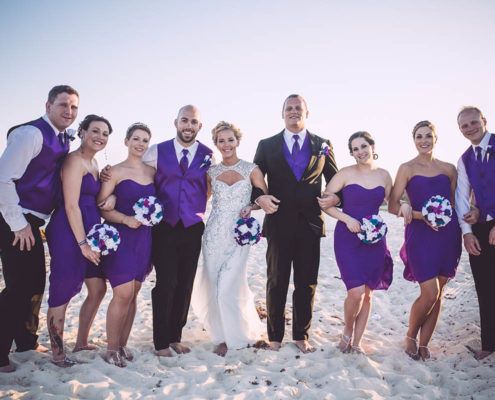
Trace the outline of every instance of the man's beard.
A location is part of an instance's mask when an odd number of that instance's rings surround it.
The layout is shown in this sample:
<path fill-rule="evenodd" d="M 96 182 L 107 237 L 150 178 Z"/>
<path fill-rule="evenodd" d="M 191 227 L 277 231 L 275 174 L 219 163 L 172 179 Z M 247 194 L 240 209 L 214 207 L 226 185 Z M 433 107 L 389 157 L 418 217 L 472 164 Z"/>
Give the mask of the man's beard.
<path fill-rule="evenodd" d="M 192 133 L 190 139 L 186 139 L 183 135 L 181 131 L 178 130 L 177 132 L 177 136 L 181 139 L 182 142 L 186 143 L 190 143 L 194 141 L 196 137 L 197 133 Z"/>

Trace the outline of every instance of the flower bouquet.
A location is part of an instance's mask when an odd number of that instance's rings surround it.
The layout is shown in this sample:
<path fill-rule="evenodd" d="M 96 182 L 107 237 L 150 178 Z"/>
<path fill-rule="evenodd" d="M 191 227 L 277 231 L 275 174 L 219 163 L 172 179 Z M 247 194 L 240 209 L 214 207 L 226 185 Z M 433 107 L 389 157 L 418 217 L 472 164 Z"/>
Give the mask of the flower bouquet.
<path fill-rule="evenodd" d="M 452 206 L 449 200 L 439 195 L 435 195 L 428 199 L 425 203 L 422 208 L 422 214 L 425 219 L 434 227 L 442 227 L 448 224 L 452 217 Z"/>
<path fill-rule="evenodd" d="M 100 252 L 103 256 L 107 255 L 111 252 L 116 251 L 120 242 L 120 236 L 118 231 L 115 227 L 105 224 L 95 224 L 88 233 L 86 238 L 87 242 L 93 251 Z"/>
<path fill-rule="evenodd" d="M 388 229 L 386 225 L 381 216 L 377 215 L 370 215 L 372 216 L 367 216 L 362 219 L 362 223 L 361 228 L 363 232 L 357 233 L 358 238 L 362 241 L 367 244 L 371 244 L 376 243 L 382 239 L 386 234 Z"/>
<path fill-rule="evenodd" d="M 234 238 L 238 245 L 242 246 L 247 245 L 253 245 L 259 242 L 261 237 L 261 227 L 259 222 L 253 217 L 247 218 L 242 218 L 237 221 L 234 225 Z"/>
<path fill-rule="evenodd" d="M 145 226 L 152 226 L 158 224 L 163 218 L 163 207 L 162 205 L 155 196 L 148 196 L 139 199 L 134 205 L 133 209 L 135 213 L 135 218 Z"/>

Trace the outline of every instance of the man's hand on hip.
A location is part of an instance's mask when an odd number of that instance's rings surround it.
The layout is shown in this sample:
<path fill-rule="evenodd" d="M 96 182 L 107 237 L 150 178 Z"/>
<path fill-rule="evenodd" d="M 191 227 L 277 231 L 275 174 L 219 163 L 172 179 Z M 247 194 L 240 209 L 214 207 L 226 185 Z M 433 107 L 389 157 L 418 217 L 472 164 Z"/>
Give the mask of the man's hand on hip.
<path fill-rule="evenodd" d="M 476 256 L 480 255 L 481 249 L 479 242 L 475 235 L 472 233 L 465 233 L 463 239 L 464 237 L 464 246 L 467 252 L 472 255 Z"/>

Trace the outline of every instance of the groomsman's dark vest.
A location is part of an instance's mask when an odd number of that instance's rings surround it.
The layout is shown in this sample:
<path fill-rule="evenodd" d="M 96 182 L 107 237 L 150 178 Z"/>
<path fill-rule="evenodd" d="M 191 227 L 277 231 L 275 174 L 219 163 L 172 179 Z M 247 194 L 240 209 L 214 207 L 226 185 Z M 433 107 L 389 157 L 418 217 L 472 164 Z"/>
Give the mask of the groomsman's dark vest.
<path fill-rule="evenodd" d="M 8 134 L 20 126 L 30 125 L 37 128 L 41 131 L 43 138 L 42 148 L 39 154 L 31 160 L 22 177 L 15 182 L 16 186 L 16 191 L 20 199 L 19 203 L 21 207 L 44 214 L 50 214 L 57 205 L 61 197 L 61 189 L 60 170 L 63 160 L 69 149 L 69 144 L 67 140 L 64 145 L 58 140 L 58 133 L 42 118 L 10 129 Z"/>
<path fill-rule="evenodd" d="M 489 146 L 480 167 L 476 160 L 476 155 L 471 145 L 462 156 L 463 161 L 469 181 L 474 192 L 476 204 L 480 209 L 481 213 L 480 222 L 484 223 L 488 214 L 495 219 L 495 134 L 490 134 Z"/>
<path fill-rule="evenodd" d="M 206 174 L 208 166 L 203 165 L 204 160 L 207 155 L 211 156 L 212 152 L 209 148 L 198 142 L 198 147 L 194 158 L 183 175 L 180 168 L 175 149 L 173 140 L 168 140 L 157 145 L 157 171 L 155 177 L 155 181 L 158 197 L 164 205 L 164 219 L 169 225 L 174 226 L 181 220 L 185 228 L 202 221 L 206 210 L 207 194 L 207 181 Z"/>

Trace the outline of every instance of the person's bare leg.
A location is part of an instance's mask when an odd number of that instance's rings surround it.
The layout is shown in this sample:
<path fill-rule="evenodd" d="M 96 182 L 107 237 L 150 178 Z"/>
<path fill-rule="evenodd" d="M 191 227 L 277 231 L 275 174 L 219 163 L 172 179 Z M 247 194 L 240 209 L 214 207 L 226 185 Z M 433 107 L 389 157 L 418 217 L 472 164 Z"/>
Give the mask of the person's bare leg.
<path fill-rule="evenodd" d="M 57 307 L 49 307 L 47 314 L 47 321 L 48 329 L 52 351 L 52 362 L 57 366 L 65 368 L 70 367 L 76 363 L 74 361 L 67 359 L 64 347 L 63 336 L 65 317 L 66 310 L 68 303 Z"/>
<path fill-rule="evenodd" d="M 127 349 L 127 345 L 128 339 L 130 335 L 135 317 L 137 308 L 137 297 L 139 292 L 141 288 L 141 282 L 133 281 L 133 287 L 134 289 L 133 294 L 124 323 L 120 337 L 119 349 L 122 356 L 128 361 L 132 361 L 133 357 L 132 353 Z"/>
<path fill-rule="evenodd" d="M 353 340 L 352 347 L 360 348 L 360 343 L 368 322 L 369 317 L 371 309 L 371 305 L 372 291 L 369 287 L 365 286 L 365 292 L 363 300 L 361 304 L 361 308 L 356 318 L 354 329 L 354 336 Z"/>
<path fill-rule="evenodd" d="M 101 302 L 106 293 L 106 283 L 104 279 L 98 278 L 90 278 L 84 280 L 88 290 L 88 294 L 80 310 L 78 332 L 74 352 L 82 350 L 91 350 L 98 348 L 95 346 L 88 345 L 88 340 L 90 328 L 93 322 Z"/>
<path fill-rule="evenodd" d="M 347 296 L 344 302 L 344 320 L 345 324 L 343 333 L 340 341 L 337 347 L 343 352 L 348 352 L 351 346 L 350 345 L 354 329 L 354 325 L 358 314 L 360 312 L 365 295 L 365 287 L 363 284 L 362 286 L 350 289 L 347 293 Z"/>

